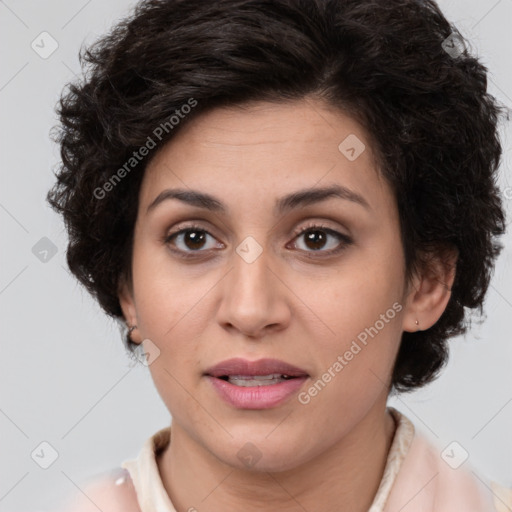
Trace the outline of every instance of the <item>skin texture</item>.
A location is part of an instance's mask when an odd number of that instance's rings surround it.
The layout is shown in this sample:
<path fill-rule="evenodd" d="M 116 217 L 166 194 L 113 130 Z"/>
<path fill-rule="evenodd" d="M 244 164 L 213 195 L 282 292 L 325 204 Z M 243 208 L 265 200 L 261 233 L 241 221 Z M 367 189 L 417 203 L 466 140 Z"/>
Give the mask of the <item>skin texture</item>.
<path fill-rule="evenodd" d="M 157 460 L 164 485 L 178 511 L 195 507 L 201 511 L 269 510 L 364 511 L 370 506 L 379 484 L 395 428 L 386 408 L 389 383 L 402 332 L 429 328 L 441 315 L 449 299 L 454 266 L 434 260 L 429 272 L 419 273 L 407 284 L 396 203 L 390 188 L 377 169 L 366 132 L 355 120 L 314 98 L 285 104 L 261 103 L 214 110 L 192 121 L 158 152 L 148 166 L 141 186 L 133 252 L 133 286 L 122 284 L 119 296 L 126 322 L 139 327 L 131 335 L 136 343 L 148 338 L 161 351 L 149 368 L 158 391 L 172 416 L 172 443 Z M 222 401 L 203 374 L 207 368 L 232 356 L 255 360 L 266 357 L 278 358 L 305 370 L 311 376 L 300 391 L 309 389 L 350 347 L 359 334 L 377 322 L 396 302 L 402 307 L 351 361 L 307 404 L 300 403 L 295 395 L 276 408 L 261 410 L 236 409 Z M 321 187 L 334 184 L 346 187 L 365 198 L 368 208 L 347 199 L 333 198 L 276 216 L 273 210 L 276 199 L 303 188 Z M 174 200 L 164 201 L 147 214 L 148 205 L 165 189 L 177 187 L 207 192 L 226 204 L 229 214 L 215 213 Z M 350 245 L 327 233 L 323 245 L 295 232 L 311 225 L 320 225 L 350 237 Z M 351 133 L 367 146 L 360 156 L 351 162 L 337 147 Z M 255 239 L 263 251 L 256 260 L 249 264 L 235 250 L 248 235 Z M 208 232 L 202 245 L 181 235 L 166 243 L 165 237 L 193 224 Z M 249 469 L 236 454 L 249 441 L 262 457 Z M 179 257 L 171 248 L 198 255 L 188 260 Z M 340 253 L 326 255 L 342 245 Z"/>

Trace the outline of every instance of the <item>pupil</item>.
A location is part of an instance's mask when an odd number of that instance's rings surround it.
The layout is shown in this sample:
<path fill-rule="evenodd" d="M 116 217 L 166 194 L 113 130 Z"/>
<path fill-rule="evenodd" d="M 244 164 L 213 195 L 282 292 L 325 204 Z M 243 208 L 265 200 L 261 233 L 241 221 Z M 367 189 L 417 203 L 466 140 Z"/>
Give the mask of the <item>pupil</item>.
<path fill-rule="evenodd" d="M 324 245 L 325 241 L 325 234 L 321 231 L 316 230 L 318 231 L 312 231 L 307 234 L 307 239 L 308 243 L 312 242 L 314 246 L 311 248 L 315 249 L 319 249 Z M 319 244 L 318 248 L 315 244 Z"/>
<path fill-rule="evenodd" d="M 188 231 L 185 236 L 185 241 L 188 247 L 191 248 L 196 249 L 201 247 L 201 243 L 204 242 L 204 233 L 197 231 Z M 188 244 L 190 240 L 191 244 Z M 196 244 L 198 245 L 193 245 Z"/>

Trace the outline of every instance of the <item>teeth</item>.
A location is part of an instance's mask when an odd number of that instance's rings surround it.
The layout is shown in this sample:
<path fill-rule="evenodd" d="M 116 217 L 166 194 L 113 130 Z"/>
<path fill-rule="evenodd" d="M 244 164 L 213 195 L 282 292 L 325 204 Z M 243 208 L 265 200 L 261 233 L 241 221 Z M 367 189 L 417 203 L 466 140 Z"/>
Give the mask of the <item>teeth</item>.
<path fill-rule="evenodd" d="M 290 377 L 286 375 L 278 374 L 272 374 L 268 375 L 249 376 L 245 375 L 233 375 L 228 377 L 227 381 L 235 385 L 243 387 L 258 386 L 271 385 L 279 383 L 284 381 L 290 379 Z"/>

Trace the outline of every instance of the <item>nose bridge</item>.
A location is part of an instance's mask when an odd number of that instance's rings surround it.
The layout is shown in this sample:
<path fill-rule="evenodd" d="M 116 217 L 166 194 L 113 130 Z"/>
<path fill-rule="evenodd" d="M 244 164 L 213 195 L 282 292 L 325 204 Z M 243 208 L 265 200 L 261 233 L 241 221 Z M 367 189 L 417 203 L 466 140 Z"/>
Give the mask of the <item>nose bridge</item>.
<path fill-rule="evenodd" d="M 246 334 L 252 333 L 254 336 L 267 326 L 282 323 L 286 320 L 286 308 L 284 304 L 278 305 L 281 298 L 275 273 L 272 269 L 272 259 L 270 251 L 259 244 L 254 237 L 248 236 L 236 247 L 233 256 L 233 267 L 225 287 L 219 314 L 219 321 L 225 325 L 231 325 Z"/>
<path fill-rule="evenodd" d="M 264 248 L 253 236 L 247 236 L 236 248 L 233 257 L 234 272 L 232 286 L 230 291 L 232 295 L 237 297 L 241 300 L 247 299 L 260 301 L 269 297 L 263 297 L 274 293 L 273 287 L 269 285 L 268 273 L 272 275 L 269 265 L 270 256 L 268 248 Z M 260 307 L 264 304 L 259 303 Z"/>

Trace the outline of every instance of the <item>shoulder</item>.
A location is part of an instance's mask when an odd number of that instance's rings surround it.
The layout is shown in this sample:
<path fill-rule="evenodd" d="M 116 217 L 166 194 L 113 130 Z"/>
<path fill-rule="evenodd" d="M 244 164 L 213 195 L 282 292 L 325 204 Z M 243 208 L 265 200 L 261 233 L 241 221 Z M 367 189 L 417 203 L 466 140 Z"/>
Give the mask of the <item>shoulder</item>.
<path fill-rule="evenodd" d="M 62 508 L 57 512 L 98 512 L 99 509 L 103 512 L 140 512 L 136 494 L 129 472 L 123 468 L 116 468 L 92 478 L 81 484 L 79 489 L 70 496 L 69 495 Z"/>
<path fill-rule="evenodd" d="M 415 432 L 414 438 L 402 463 L 394 484 L 385 511 L 400 510 L 406 512 L 427 509 L 435 504 L 436 512 L 443 512 L 457 510 L 465 510 L 465 512 L 483 512 L 507 510 L 512 510 L 508 508 L 502 509 L 501 505 L 509 506 L 509 490 L 505 488 L 500 488 L 478 475 L 466 461 L 468 455 L 464 451 L 462 446 L 455 442 L 443 450 L 435 443 L 423 435 Z"/>
<path fill-rule="evenodd" d="M 497 482 L 490 482 L 491 488 L 495 498 L 496 512 L 509 512 L 512 508 L 512 487 L 505 487 Z"/>

